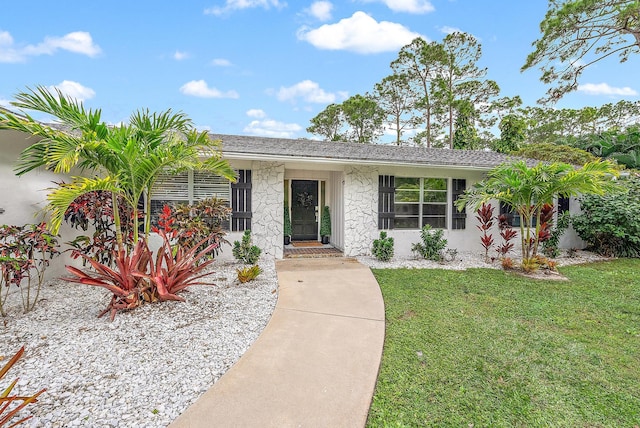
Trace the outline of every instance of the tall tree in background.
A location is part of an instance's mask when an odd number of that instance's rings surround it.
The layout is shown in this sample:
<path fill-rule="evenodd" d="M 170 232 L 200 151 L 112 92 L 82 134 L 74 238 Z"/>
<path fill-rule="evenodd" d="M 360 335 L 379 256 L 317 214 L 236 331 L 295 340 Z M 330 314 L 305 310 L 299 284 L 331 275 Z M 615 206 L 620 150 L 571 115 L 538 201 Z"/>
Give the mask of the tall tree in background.
<path fill-rule="evenodd" d="M 518 150 L 525 141 L 526 137 L 526 130 L 527 126 L 524 118 L 515 114 L 510 114 L 503 117 L 499 124 L 499 128 L 501 132 L 500 137 L 494 144 L 494 150 L 501 153 L 509 153 Z"/>
<path fill-rule="evenodd" d="M 444 50 L 443 69 L 437 80 L 437 93 L 443 104 L 443 108 L 446 113 L 446 120 L 449 130 L 449 147 L 453 148 L 454 127 L 455 123 L 456 104 L 462 100 L 468 100 L 477 108 L 482 105 L 490 105 L 489 100 L 499 93 L 499 86 L 493 81 L 483 79 L 487 72 L 486 68 L 482 69 L 476 65 L 482 54 L 480 45 L 475 37 L 465 33 L 455 32 L 445 37 L 442 44 Z"/>
<path fill-rule="evenodd" d="M 379 106 L 386 114 L 386 121 L 389 125 L 396 135 L 395 145 L 401 145 L 402 137 L 403 133 L 406 128 L 412 128 L 415 124 L 415 120 L 412 114 L 416 103 L 416 97 L 409 82 L 409 77 L 405 74 L 393 74 L 386 77 L 380 82 L 375 84 L 373 95 Z"/>
<path fill-rule="evenodd" d="M 385 112 L 379 107 L 377 102 L 368 94 L 364 96 L 358 94 L 351 97 L 344 101 L 341 107 L 346 122 L 350 127 L 347 133 L 347 140 L 361 143 L 373 143 L 383 133 L 383 123 Z"/>
<path fill-rule="evenodd" d="M 341 132 L 345 124 L 341 106 L 337 104 L 331 104 L 313 118 L 311 120 L 311 125 L 306 129 L 309 133 L 322 136 L 331 141 L 340 141 L 344 139 L 344 137 Z"/>
<path fill-rule="evenodd" d="M 636 0 L 550 0 L 549 9 L 540 25 L 542 37 L 532 44 L 536 49 L 529 54 L 521 71 L 539 65 L 542 72 L 541 81 L 554 86 L 549 89 L 543 102 L 554 102 L 570 91 L 577 89 L 578 79 L 585 68 L 612 55 L 618 55 L 620 62 L 625 62 L 631 54 L 640 53 L 640 2 Z"/>
<path fill-rule="evenodd" d="M 462 100 L 457 103 L 456 107 L 457 115 L 456 113 L 455 128 L 453 142 L 453 149 L 463 149 L 472 150 L 480 148 L 478 133 L 475 124 L 477 117 L 477 113 L 473 105 L 468 100 Z"/>
<path fill-rule="evenodd" d="M 396 60 L 391 63 L 391 67 L 395 74 L 407 74 L 409 84 L 416 98 L 415 108 L 416 119 L 421 116 L 423 120 L 415 120 L 416 124 L 425 124 L 425 142 L 427 147 L 431 147 L 434 125 L 435 107 L 438 102 L 434 94 L 434 81 L 441 74 L 444 55 L 442 45 L 435 42 L 428 42 L 421 38 L 417 38 L 401 49 Z"/>

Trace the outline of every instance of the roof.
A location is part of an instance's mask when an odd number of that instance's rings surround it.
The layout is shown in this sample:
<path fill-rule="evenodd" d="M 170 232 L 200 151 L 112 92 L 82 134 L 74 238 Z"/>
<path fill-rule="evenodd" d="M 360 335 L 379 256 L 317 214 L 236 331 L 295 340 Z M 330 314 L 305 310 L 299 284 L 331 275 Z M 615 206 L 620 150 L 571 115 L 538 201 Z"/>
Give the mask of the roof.
<path fill-rule="evenodd" d="M 301 139 L 287 139 L 232 135 L 210 134 L 211 138 L 222 141 L 222 150 L 224 158 L 233 159 L 253 159 L 290 161 L 315 161 L 357 164 L 396 164 L 422 166 L 453 167 L 462 167 L 478 169 L 489 169 L 514 158 L 510 156 L 490 151 L 472 150 L 456 150 L 432 148 L 386 145 L 320 141 Z"/>

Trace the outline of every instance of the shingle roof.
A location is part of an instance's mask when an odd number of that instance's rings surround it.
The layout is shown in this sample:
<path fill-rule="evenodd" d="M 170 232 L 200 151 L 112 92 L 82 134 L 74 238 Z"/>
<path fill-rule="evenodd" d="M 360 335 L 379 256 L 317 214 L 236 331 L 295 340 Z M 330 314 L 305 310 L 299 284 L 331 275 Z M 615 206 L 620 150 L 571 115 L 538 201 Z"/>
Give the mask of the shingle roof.
<path fill-rule="evenodd" d="M 266 159 L 293 160 L 314 161 L 312 160 L 334 161 L 338 163 L 394 164 L 430 166 L 468 167 L 482 169 L 488 169 L 514 158 L 497 152 L 474 150 L 456 150 L 416 147 L 319 141 L 300 139 L 286 139 L 232 135 L 210 134 L 213 139 L 221 140 L 223 155 L 228 158 L 241 157 L 245 158 L 252 157 Z"/>

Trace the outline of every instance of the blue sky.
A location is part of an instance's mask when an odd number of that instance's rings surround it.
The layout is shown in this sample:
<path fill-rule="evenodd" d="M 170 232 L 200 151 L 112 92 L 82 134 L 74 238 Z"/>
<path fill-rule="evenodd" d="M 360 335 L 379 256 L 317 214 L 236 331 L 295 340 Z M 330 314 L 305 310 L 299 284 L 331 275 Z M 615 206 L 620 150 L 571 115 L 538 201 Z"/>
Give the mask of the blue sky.
<path fill-rule="evenodd" d="M 339 103 L 350 96 L 372 91 L 374 84 L 391 73 L 389 65 L 402 47 L 418 36 L 439 42 L 449 31 L 460 30 L 476 36 L 484 50 L 479 65 L 488 68 L 488 76 L 499 84 L 502 96 L 520 95 L 526 105 L 532 105 L 547 92 L 537 70 L 519 71 L 539 34 L 539 24 L 548 8 L 545 0 L 358 0 L 330 1 L 236 0 L 196 0 L 180 2 L 153 2 L 145 0 L 75 1 L 34 0 L 27 2 L 3 2 L 0 18 L 0 105 L 6 106 L 16 93 L 38 85 L 54 87 L 82 100 L 86 107 L 102 109 L 104 120 L 111 123 L 125 122 L 132 112 L 143 107 L 157 112 L 169 108 L 187 113 L 198 127 L 217 133 L 298 138 L 313 137 L 305 133 L 311 119 L 332 102 Z M 592 65 L 581 78 L 579 91 L 567 95 L 556 107 L 577 108 L 640 98 L 640 61 L 635 57 L 623 65 L 614 58 Z"/>

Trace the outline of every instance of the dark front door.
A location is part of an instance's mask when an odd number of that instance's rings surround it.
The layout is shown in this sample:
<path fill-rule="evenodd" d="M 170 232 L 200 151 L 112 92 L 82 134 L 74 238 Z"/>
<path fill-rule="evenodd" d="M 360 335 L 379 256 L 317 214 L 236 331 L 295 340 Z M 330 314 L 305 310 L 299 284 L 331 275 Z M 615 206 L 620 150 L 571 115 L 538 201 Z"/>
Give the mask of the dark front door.
<path fill-rule="evenodd" d="M 318 236 L 317 209 L 318 211 L 318 182 L 310 180 L 292 180 L 291 187 L 291 208 L 292 240 L 317 240 Z"/>

